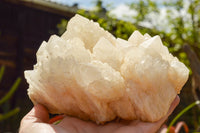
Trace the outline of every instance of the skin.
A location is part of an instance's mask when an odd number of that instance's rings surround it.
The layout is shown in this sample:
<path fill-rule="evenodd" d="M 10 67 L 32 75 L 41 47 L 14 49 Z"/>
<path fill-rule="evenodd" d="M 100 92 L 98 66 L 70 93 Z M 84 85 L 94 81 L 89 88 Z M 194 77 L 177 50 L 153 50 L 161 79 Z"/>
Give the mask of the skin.
<path fill-rule="evenodd" d="M 49 119 L 49 115 L 47 110 L 46 109 L 46 108 L 39 104 L 34 106 L 33 108 L 21 121 L 19 133 L 71 133 L 121 133 L 154 133 L 159 130 L 159 129 L 176 107 L 179 104 L 180 100 L 178 96 L 177 96 L 171 105 L 171 106 L 166 116 L 165 116 L 161 119 L 159 121 L 152 123 L 144 122 L 138 121 L 140 120 L 134 121 L 129 121 L 111 122 L 104 125 L 98 125 L 94 123 L 86 121 L 81 120 L 73 117 L 66 116 L 60 123 L 56 125 L 48 123 Z"/>

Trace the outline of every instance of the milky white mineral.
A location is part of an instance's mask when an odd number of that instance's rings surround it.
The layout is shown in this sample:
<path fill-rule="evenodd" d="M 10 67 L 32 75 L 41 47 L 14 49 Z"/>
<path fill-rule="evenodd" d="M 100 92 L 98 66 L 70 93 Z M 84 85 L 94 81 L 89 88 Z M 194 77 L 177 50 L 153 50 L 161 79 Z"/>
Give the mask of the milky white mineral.
<path fill-rule="evenodd" d="M 128 41 L 115 37 L 108 32 L 100 28 L 99 24 L 89 20 L 79 15 L 76 15 L 69 21 L 66 32 L 60 37 L 53 34 L 48 41 L 42 43 L 37 53 L 37 63 L 32 70 L 25 71 L 25 77 L 29 84 L 28 95 L 34 104 L 39 103 L 43 105 L 48 109 L 50 113 L 65 114 L 87 120 L 91 120 L 97 123 L 103 123 L 115 119 L 116 117 L 127 120 L 131 120 L 138 119 L 143 121 L 154 122 L 162 118 L 167 112 L 172 102 L 187 80 L 189 71 L 184 64 L 170 54 L 167 48 L 163 45 L 159 36 L 152 37 L 147 34 L 143 35 L 137 31 L 133 32 Z"/>

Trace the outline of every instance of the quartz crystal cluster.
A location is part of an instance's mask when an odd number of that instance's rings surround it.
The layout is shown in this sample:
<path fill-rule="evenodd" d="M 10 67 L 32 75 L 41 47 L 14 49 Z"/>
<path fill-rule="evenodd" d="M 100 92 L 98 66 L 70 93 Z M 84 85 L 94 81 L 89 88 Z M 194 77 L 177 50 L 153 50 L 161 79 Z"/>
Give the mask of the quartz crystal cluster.
<path fill-rule="evenodd" d="M 39 103 L 43 105 L 48 109 L 50 113 L 61 114 L 65 114 L 85 120 L 91 120 L 97 123 L 102 123 L 119 118 L 127 120 L 132 120 L 137 119 L 143 121 L 154 122 L 162 118 L 168 111 L 170 105 L 187 80 L 189 71 L 184 64 L 170 54 L 167 48 L 163 45 L 159 36 L 152 37 L 147 34 L 142 35 L 139 31 L 134 31 L 127 41 L 119 38 L 116 38 L 108 32 L 102 29 L 98 23 L 89 20 L 79 15 L 75 15 L 68 23 L 66 32 L 60 37 L 53 34 L 47 42 L 43 42 L 37 52 L 37 63 L 32 70 L 25 71 L 25 78 L 29 84 L 28 95 L 34 104 Z"/>

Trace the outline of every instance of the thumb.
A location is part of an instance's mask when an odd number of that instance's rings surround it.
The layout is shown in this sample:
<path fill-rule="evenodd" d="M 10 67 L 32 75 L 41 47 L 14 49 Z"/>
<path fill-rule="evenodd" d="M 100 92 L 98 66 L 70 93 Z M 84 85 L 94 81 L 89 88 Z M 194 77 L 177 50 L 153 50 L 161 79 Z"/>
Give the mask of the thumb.
<path fill-rule="evenodd" d="M 47 123 L 49 120 L 49 116 L 48 112 L 45 107 L 39 104 L 35 105 L 29 113 L 22 119 L 21 124 L 21 125 L 23 124 L 24 126 L 24 124 L 28 125 L 26 124 L 37 123 Z"/>

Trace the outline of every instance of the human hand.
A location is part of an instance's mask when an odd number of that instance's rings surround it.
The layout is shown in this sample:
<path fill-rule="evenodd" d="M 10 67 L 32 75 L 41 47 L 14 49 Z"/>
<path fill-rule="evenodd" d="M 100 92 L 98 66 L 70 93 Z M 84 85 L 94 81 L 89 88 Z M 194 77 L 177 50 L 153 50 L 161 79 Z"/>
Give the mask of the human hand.
<path fill-rule="evenodd" d="M 19 133 L 155 133 L 161 126 L 166 120 L 168 117 L 173 111 L 178 104 L 180 100 L 178 96 L 177 96 L 171 105 L 171 106 L 166 116 L 163 117 L 163 118 L 156 122 L 152 123 L 137 121 L 139 120 L 133 121 L 123 121 L 123 120 L 119 122 L 111 122 L 104 125 L 98 125 L 94 123 L 86 121 L 81 120 L 73 117 L 66 116 L 60 123 L 56 125 L 48 123 L 49 119 L 49 115 L 47 110 L 41 105 L 37 105 L 33 107 L 33 108 L 21 121 Z"/>

